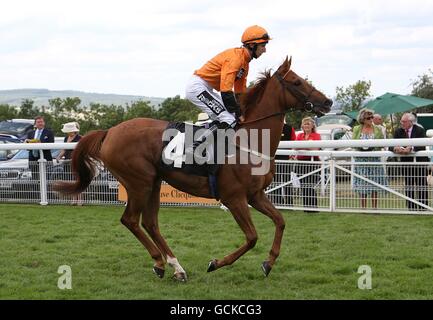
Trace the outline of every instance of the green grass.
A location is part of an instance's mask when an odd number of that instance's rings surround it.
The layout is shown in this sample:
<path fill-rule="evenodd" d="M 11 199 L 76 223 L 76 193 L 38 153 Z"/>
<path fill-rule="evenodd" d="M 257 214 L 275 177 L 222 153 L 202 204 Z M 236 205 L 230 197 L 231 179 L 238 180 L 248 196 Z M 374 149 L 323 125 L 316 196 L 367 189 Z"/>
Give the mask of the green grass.
<path fill-rule="evenodd" d="M 243 243 L 244 237 L 230 213 L 218 209 L 192 208 L 162 208 L 160 212 L 161 231 L 189 276 L 188 283 L 179 283 L 171 279 L 173 270 L 167 266 L 165 279 L 158 279 L 152 272 L 153 261 L 138 241 L 119 221 L 123 211 L 122 207 L 87 206 L 81 207 L 21 205 L 0 205 L 0 299 L 433 299 L 432 277 L 433 273 L 433 217 L 349 214 L 308 214 L 285 211 L 286 228 L 281 254 L 269 277 L 265 279 L 260 268 L 262 261 L 266 259 L 273 239 L 274 227 L 269 219 L 253 210 L 253 217 L 259 236 L 257 246 L 232 265 L 210 273 L 206 272 L 208 262 L 213 258 L 221 258 Z M 72 290 L 57 289 L 58 269 L 62 264 L 72 267 Z M 359 265 L 369 265 L 372 269 L 372 290 L 361 290 L 356 287 L 360 276 L 357 272 Z"/>

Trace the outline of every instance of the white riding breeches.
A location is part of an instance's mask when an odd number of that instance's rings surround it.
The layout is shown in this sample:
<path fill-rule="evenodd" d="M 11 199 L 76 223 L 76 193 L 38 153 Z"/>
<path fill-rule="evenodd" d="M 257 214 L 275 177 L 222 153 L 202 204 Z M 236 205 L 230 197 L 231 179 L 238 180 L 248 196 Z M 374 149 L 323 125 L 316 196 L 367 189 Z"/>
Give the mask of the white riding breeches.
<path fill-rule="evenodd" d="M 225 109 L 224 104 L 221 97 L 219 93 L 215 92 L 213 88 L 204 80 L 200 77 L 196 75 L 193 75 L 187 84 L 186 89 L 186 95 L 185 97 L 195 105 L 199 107 L 202 111 L 207 113 L 210 119 L 214 120 L 218 120 L 220 122 L 224 122 L 234 126 L 236 122 L 235 114 L 230 113 Z"/>

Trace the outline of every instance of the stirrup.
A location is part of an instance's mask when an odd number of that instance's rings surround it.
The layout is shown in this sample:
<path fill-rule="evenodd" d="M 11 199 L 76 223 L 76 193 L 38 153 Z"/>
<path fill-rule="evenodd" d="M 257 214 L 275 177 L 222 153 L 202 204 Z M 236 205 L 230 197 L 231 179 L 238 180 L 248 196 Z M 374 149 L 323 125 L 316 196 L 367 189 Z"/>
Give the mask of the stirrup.
<path fill-rule="evenodd" d="M 208 137 L 209 137 L 215 134 L 215 132 L 219 129 L 226 129 L 230 127 L 230 125 L 224 122 L 218 122 L 216 121 L 212 123 L 212 124 L 201 136 L 200 135 L 196 141 L 195 141 L 190 145 L 185 148 L 185 155 L 194 155 L 196 148 L 206 141 Z M 198 155 L 195 156 L 205 159 L 207 158 L 206 156 Z"/>
<path fill-rule="evenodd" d="M 190 155 L 194 156 L 194 153 L 197 147 L 199 147 L 205 140 L 201 141 L 195 141 L 190 145 L 185 148 L 185 155 Z M 195 155 L 204 159 L 204 158 L 206 158 L 199 155 Z"/>
<path fill-rule="evenodd" d="M 206 162 L 208 159 L 208 155 L 203 156 L 202 154 L 196 153 L 196 148 L 202 143 L 194 142 L 194 144 L 190 145 L 189 146 L 185 148 L 185 156 L 187 157 L 191 157 L 197 161 Z"/>

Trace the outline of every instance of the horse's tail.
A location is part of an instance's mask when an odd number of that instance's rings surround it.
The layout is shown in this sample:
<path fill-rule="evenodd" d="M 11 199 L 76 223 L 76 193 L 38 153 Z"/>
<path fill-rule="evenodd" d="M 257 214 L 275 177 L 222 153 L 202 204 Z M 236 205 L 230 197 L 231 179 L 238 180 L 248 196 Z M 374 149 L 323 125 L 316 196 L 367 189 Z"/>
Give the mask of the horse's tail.
<path fill-rule="evenodd" d="M 72 182 L 57 182 L 53 188 L 63 194 L 78 194 L 84 191 L 89 185 L 93 179 L 96 173 L 96 165 L 95 161 L 100 161 L 100 150 L 104 139 L 108 131 L 106 130 L 95 130 L 97 131 L 92 131 L 84 136 L 78 143 L 72 154 L 71 168 L 76 180 Z"/>

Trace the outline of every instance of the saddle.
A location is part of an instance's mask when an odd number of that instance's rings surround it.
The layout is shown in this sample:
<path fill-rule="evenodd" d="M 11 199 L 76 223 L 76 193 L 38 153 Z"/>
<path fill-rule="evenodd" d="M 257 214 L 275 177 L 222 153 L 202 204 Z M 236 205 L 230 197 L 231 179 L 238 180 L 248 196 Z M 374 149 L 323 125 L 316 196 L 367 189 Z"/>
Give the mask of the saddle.
<path fill-rule="evenodd" d="M 162 137 L 163 141 L 163 147 L 160 164 L 164 169 L 171 170 L 177 170 L 189 175 L 194 175 L 208 177 L 211 194 L 217 199 L 219 198 L 216 185 L 217 179 L 216 179 L 220 165 L 218 159 L 224 158 L 227 152 L 226 141 L 222 149 L 220 144 L 214 142 L 216 137 L 209 143 L 203 143 L 195 152 L 196 156 L 188 155 L 185 154 L 185 149 L 194 142 L 194 137 L 201 136 L 199 135 L 209 128 L 211 124 L 207 123 L 202 126 L 193 125 L 188 123 L 180 122 L 170 122 L 167 126 Z"/>

